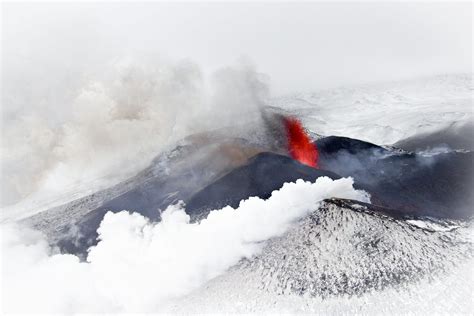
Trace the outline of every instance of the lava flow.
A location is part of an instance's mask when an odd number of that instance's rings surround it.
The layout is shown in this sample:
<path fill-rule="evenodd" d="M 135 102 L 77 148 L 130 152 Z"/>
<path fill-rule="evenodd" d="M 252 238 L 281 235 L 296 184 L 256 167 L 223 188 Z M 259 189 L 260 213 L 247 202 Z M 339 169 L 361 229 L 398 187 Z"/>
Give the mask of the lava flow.
<path fill-rule="evenodd" d="M 285 125 L 288 143 L 288 150 L 292 158 L 306 165 L 316 168 L 318 167 L 318 162 L 319 154 L 316 145 L 312 143 L 309 137 L 305 131 L 300 121 L 295 118 L 285 117 L 283 120 Z"/>

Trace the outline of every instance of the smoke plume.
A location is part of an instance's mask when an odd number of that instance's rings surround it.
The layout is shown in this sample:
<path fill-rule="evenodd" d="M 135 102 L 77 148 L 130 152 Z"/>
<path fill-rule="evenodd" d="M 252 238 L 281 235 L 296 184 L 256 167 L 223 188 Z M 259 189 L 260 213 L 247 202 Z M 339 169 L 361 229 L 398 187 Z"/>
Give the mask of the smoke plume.
<path fill-rule="evenodd" d="M 60 193 L 66 196 L 72 191 L 77 192 L 85 189 L 89 192 L 112 184 L 144 168 L 155 155 L 168 145 L 190 134 L 220 128 L 232 123 L 258 119 L 258 110 L 268 93 L 265 77 L 257 72 L 251 64 L 242 62 L 235 66 L 221 69 L 210 75 L 205 75 L 198 66 L 188 61 L 172 62 L 155 61 L 137 62 L 129 60 L 122 60 L 104 68 L 102 74 L 93 76 L 81 87 L 59 86 L 66 91 L 57 91 L 61 95 L 68 94 L 70 98 L 64 97 L 63 108 L 54 112 L 49 109 L 51 103 L 41 104 L 42 100 L 28 100 L 35 102 L 34 106 L 21 99 L 23 108 L 13 117 L 4 120 L 4 132 L 1 152 L 2 184 L 2 206 L 9 205 L 27 197 L 34 199 L 57 197 Z M 27 93 L 29 91 L 6 89 L 11 101 L 17 99 L 19 93 Z"/>
<path fill-rule="evenodd" d="M 333 180 L 323 177 L 312 183 L 299 180 L 295 183 L 287 183 L 267 200 L 253 197 L 241 202 L 237 210 L 228 206 L 211 212 L 207 218 L 198 223 L 191 223 L 182 205 L 171 206 L 162 213 L 162 222 L 152 223 L 139 214 L 124 211 L 116 214 L 108 213 L 98 229 L 100 242 L 89 251 L 87 262 L 82 262 L 74 255 L 60 254 L 54 249 L 49 248 L 47 242 L 36 232 L 11 226 L 2 226 L 2 250 L 3 267 L 2 274 L 3 312 L 79 313 L 84 312 L 156 312 L 166 303 L 197 288 L 210 279 L 222 273 L 243 258 L 248 258 L 258 253 L 265 240 L 284 233 L 291 224 L 308 213 L 317 209 L 319 202 L 326 198 L 337 197 L 370 201 L 366 192 L 354 190 L 352 178 Z"/>

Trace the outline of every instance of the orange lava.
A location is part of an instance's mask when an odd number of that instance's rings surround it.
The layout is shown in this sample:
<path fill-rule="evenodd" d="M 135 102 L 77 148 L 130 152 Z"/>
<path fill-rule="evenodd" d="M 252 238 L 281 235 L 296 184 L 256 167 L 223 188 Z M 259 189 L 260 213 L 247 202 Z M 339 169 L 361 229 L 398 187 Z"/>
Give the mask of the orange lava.
<path fill-rule="evenodd" d="M 297 160 L 303 164 L 316 168 L 318 167 L 318 162 L 319 154 L 316 145 L 312 143 L 308 135 L 304 129 L 301 123 L 298 119 L 294 118 L 284 117 L 284 124 L 286 129 L 288 142 L 288 150 L 290 154 L 293 159 Z"/>

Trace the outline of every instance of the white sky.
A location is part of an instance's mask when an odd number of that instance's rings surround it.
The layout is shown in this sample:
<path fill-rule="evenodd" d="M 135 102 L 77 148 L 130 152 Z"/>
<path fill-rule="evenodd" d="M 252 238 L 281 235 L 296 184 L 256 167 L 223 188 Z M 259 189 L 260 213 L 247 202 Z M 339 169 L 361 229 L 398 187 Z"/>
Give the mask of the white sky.
<path fill-rule="evenodd" d="M 259 71 L 268 74 L 274 94 L 312 90 L 348 84 L 392 80 L 439 73 L 460 72 L 472 72 L 472 3 L 377 3 L 373 2 L 355 3 L 234 3 L 178 3 L 148 3 L 97 4 L 93 3 L 3 4 L 2 35 L 3 79 L 7 80 L 12 72 L 18 73 L 26 64 L 38 70 L 40 74 L 57 69 L 70 69 L 73 77 L 74 70 L 91 68 L 112 59 L 130 55 L 135 56 L 157 54 L 175 59 L 190 59 L 207 70 L 231 64 L 243 56 L 253 61 Z"/>

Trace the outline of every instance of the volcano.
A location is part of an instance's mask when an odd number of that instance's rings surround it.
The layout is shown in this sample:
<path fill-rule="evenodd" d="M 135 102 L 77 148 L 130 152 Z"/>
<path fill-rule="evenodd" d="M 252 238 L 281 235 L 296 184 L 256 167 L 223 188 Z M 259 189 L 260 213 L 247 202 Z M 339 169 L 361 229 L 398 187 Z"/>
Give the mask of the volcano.
<path fill-rule="evenodd" d="M 186 205 L 186 211 L 195 222 L 203 218 L 212 210 L 228 206 L 237 207 L 240 201 L 254 196 L 266 199 L 286 182 L 293 182 L 299 179 L 314 181 L 319 177 L 328 177 L 332 179 L 349 176 L 355 178 L 355 187 L 371 194 L 372 204 L 366 206 L 379 213 L 381 208 L 390 216 L 403 218 L 432 217 L 451 220 L 468 219 L 472 216 L 473 195 L 470 189 L 473 184 L 473 156 L 471 152 L 455 151 L 430 155 L 424 155 L 344 137 L 332 136 L 324 137 L 303 146 L 314 164 L 295 156 L 292 150 L 276 152 L 244 138 L 218 138 L 199 135 L 154 159 L 150 166 L 132 178 L 111 188 L 46 211 L 27 219 L 30 224 L 46 233 L 54 244 L 58 245 L 63 252 L 77 254 L 84 258 L 89 247 L 97 243 L 97 229 L 106 213 L 126 210 L 139 213 L 154 221 L 161 221 L 160 211 L 182 200 Z"/>

